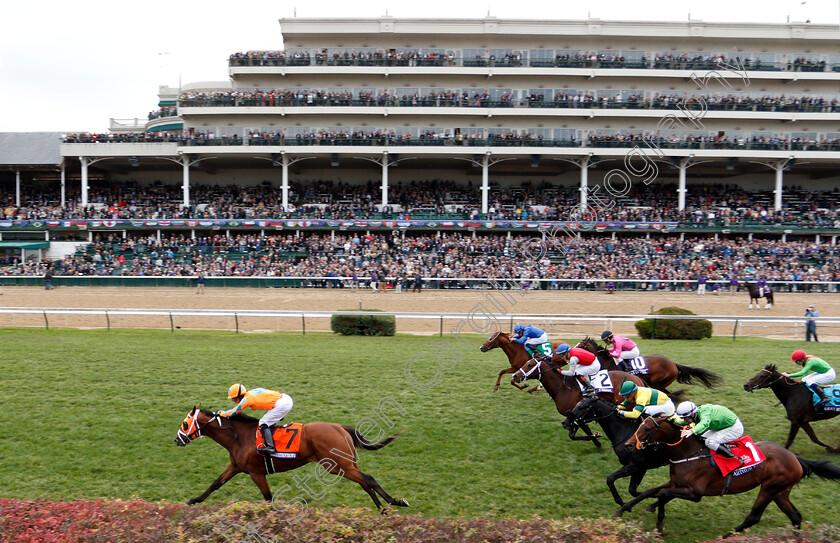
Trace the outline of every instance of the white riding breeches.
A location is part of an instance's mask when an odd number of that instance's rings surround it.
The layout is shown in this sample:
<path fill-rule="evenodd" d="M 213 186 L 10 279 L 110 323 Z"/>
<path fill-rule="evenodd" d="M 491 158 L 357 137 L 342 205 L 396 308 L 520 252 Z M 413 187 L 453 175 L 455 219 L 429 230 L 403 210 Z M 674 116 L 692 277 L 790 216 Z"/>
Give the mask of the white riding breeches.
<path fill-rule="evenodd" d="M 547 333 L 545 333 L 540 336 L 536 338 L 529 338 L 529 339 L 525 341 L 525 345 L 537 345 L 548 342 L 548 340 Z"/>
<path fill-rule="evenodd" d="M 705 440 L 705 445 L 716 452 L 721 444 L 726 444 L 744 435 L 744 428 L 742 423 L 738 417 L 732 426 L 717 431 L 709 430 L 703 433 L 702 436 Z"/>
<path fill-rule="evenodd" d="M 824 385 L 828 384 L 832 382 L 836 379 L 836 373 L 833 368 L 828 371 L 824 373 L 812 373 L 806 376 L 801 381 L 807 385 L 815 384 L 820 385 Z"/>
<path fill-rule="evenodd" d="M 629 360 L 641 356 L 640 351 L 638 346 L 637 346 L 631 350 L 627 351 L 623 351 L 620 355 L 620 359 Z"/>
<path fill-rule="evenodd" d="M 580 375 L 591 376 L 598 372 L 601 368 L 600 363 L 597 359 L 592 363 L 588 365 L 579 365 L 576 357 L 570 357 L 569 370 L 562 370 L 561 374 L 568 376 Z"/>
<path fill-rule="evenodd" d="M 276 402 L 273 408 L 267 411 L 259 421 L 259 425 L 270 425 L 275 424 L 283 419 L 291 410 L 293 406 L 293 401 L 291 397 L 284 393 Z"/>
<path fill-rule="evenodd" d="M 644 408 L 644 413 L 649 416 L 669 416 L 673 415 L 675 411 L 675 406 L 670 398 L 666 403 L 659 405 L 649 405 Z"/>

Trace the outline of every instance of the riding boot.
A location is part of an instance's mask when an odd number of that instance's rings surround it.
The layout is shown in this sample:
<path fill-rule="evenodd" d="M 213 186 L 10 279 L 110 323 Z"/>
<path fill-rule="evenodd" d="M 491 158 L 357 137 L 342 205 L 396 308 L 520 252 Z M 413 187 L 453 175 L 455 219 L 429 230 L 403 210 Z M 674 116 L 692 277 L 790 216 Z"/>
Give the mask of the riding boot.
<path fill-rule="evenodd" d="M 743 464 L 742 460 L 734 455 L 731 449 L 729 444 L 720 444 L 717 452 L 723 456 L 729 458 L 737 459 Z M 728 493 L 735 470 L 731 470 L 726 476 L 724 481 L 724 485 L 722 490 L 721 495 L 724 495 Z"/>
<path fill-rule="evenodd" d="M 272 454 L 276 452 L 275 445 L 273 438 L 271 427 L 267 425 L 263 424 L 259 426 L 263 436 L 264 446 L 262 452 L 266 454 Z"/>
<path fill-rule="evenodd" d="M 597 394 L 597 390 L 591 383 L 589 376 L 581 375 L 577 377 L 582 384 L 584 388 L 582 392 L 583 396 L 589 396 Z"/>
<path fill-rule="evenodd" d="M 629 371 L 628 365 L 625 359 L 621 358 L 615 360 L 617 360 L 617 366 L 619 367 L 620 371 L 627 372 Z"/>
<path fill-rule="evenodd" d="M 814 384 L 809 385 L 809 387 L 814 393 L 818 395 L 820 399 L 818 403 L 815 405 L 815 409 L 824 409 L 825 404 L 829 402 L 829 399 L 825 393 L 819 385 Z"/>

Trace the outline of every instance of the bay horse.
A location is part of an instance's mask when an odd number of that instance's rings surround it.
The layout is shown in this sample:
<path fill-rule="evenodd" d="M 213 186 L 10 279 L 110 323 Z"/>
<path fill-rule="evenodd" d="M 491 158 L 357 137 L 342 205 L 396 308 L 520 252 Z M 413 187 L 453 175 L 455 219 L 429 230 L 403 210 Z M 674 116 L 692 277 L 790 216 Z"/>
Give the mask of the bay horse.
<path fill-rule="evenodd" d="M 396 500 L 383 490 L 372 476 L 361 472 L 357 464 L 357 447 L 367 450 L 378 450 L 392 442 L 399 434 L 395 434 L 377 443 L 366 443 L 353 427 L 330 422 L 314 422 L 302 425 L 298 457 L 293 459 L 271 458 L 261 456 L 256 451 L 256 433 L 259 420 L 243 414 L 238 414 L 226 419 L 198 406 L 190 411 L 179 428 L 175 442 L 178 446 L 185 446 L 193 440 L 207 435 L 230 452 L 230 463 L 204 493 L 187 501 L 187 506 L 203 502 L 207 497 L 238 473 L 247 473 L 259 489 L 266 501 L 272 502 L 272 495 L 266 478 L 266 474 L 293 470 L 311 462 L 317 462 L 326 471 L 336 476 L 341 476 L 359 484 L 370 496 L 378 509 L 384 514 L 385 510 L 379 500 L 377 494 L 390 505 L 403 507 L 409 505 L 406 500 Z"/>
<path fill-rule="evenodd" d="M 769 286 L 765 287 L 765 292 L 760 295 L 759 293 L 759 289 L 755 283 L 745 282 L 744 285 L 747 289 L 749 293 L 750 299 L 749 309 L 753 309 L 753 303 L 755 303 L 755 308 L 760 310 L 760 298 L 764 297 L 767 302 L 765 308 L 768 309 L 772 308 L 774 302 L 773 293 Z"/>
<path fill-rule="evenodd" d="M 830 419 L 836 417 L 840 412 L 834 411 L 816 411 L 812 402 L 813 394 L 807 385 L 784 376 L 778 372 L 775 364 L 768 364 L 744 385 L 744 389 L 748 392 L 752 392 L 757 389 L 770 388 L 775 394 L 779 401 L 785 408 L 787 419 L 791 422 L 788 438 L 784 448 L 789 449 L 801 427 L 813 442 L 825 448 L 827 452 L 836 453 L 840 452 L 840 447 L 834 448 L 820 441 L 811 427 L 809 422 Z"/>
<path fill-rule="evenodd" d="M 577 405 L 584 397 L 579 386 L 579 381 L 574 377 L 562 375 L 559 368 L 547 359 L 537 360 L 531 359 L 521 368 L 515 371 L 511 381 L 520 382 L 529 379 L 539 379 L 541 383 L 555 404 L 557 411 L 563 416 Z M 644 382 L 636 376 L 619 371 L 610 371 L 609 375 L 614 392 L 610 393 L 599 393 L 598 396 L 614 405 L 622 402 L 623 398 L 617 395 L 622 384 L 626 381 L 632 381 L 639 386 L 645 386 Z M 585 432 L 588 438 L 577 438 L 581 440 L 591 440 L 596 447 L 602 447 L 596 436 L 593 435 L 587 426 L 584 424 L 579 427 Z"/>
<path fill-rule="evenodd" d="M 720 385 L 724 381 L 720 376 L 706 369 L 681 365 L 675 363 L 663 355 L 657 354 L 643 356 L 648 368 L 649 373 L 637 375 L 646 383 L 646 386 L 667 392 L 667 387 L 675 381 L 682 384 L 700 384 L 710 389 Z M 622 371 L 607 349 L 587 336 L 576 346 L 595 354 L 601 364 L 602 369 L 613 369 Z"/>
<path fill-rule="evenodd" d="M 500 371 L 494 389 L 494 393 L 499 389 L 501 381 L 503 375 L 515 372 L 532 358 L 523 344 L 513 341 L 510 334 L 500 331 L 489 337 L 480 347 L 480 352 L 485 352 L 497 348 L 501 348 L 508 357 L 510 366 Z M 559 345 L 565 343 L 559 339 L 551 342 L 552 353 L 554 353 Z M 521 386 L 512 382 L 512 384 L 521 390 L 527 388 L 527 386 Z M 528 391 L 534 392 L 539 390 L 539 385 Z"/>
<path fill-rule="evenodd" d="M 636 450 L 627 448 L 624 443 L 635 433 L 643 418 L 629 419 L 618 414 L 614 404 L 597 397 L 587 397 L 578 403 L 573 410 L 567 412 L 567 417 L 563 422 L 563 427 L 569 431 L 569 437 L 574 440 L 592 439 L 588 437 L 578 437 L 574 435 L 583 424 L 594 422 L 599 424 L 610 441 L 622 467 L 606 477 L 606 483 L 616 503 L 620 506 L 625 504 L 615 486 L 615 480 L 630 476 L 628 491 L 633 497 L 641 495 L 637 489 L 647 470 L 661 467 L 668 464 L 667 458 L 658 446 Z M 682 390 L 670 397 L 676 403 L 681 400 Z"/>
<path fill-rule="evenodd" d="M 682 439 L 679 432 L 685 427 L 666 417 L 648 417 L 639 427 L 635 433 L 626 443 L 628 448 L 643 449 L 654 443 L 664 443 L 668 445 L 665 454 L 670 462 L 670 481 L 664 485 L 644 491 L 637 497 L 619 508 L 615 515 L 619 517 L 642 500 L 655 496 L 657 500 L 649 509 L 658 508 L 656 530 L 663 530 L 664 506 L 675 497 L 698 502 L 704 497 L 720 495 L 725 486 L 725 480 L 718 468 L 709 461 L 710 451 L 697 436 Z M 790 491 L 804 476 L 814 474 L 825 479 L 840 480 L 840 468 L 827 461 L 812 461 L 798 456 L 775 443 L 765 441 L 754 444 L 767 458 L 746 474 L 732 478 L 728 494 L 739 494 L 760 486 L 760 490 L 752 508 L 745 520 L 734 529 L 739 532 L 759 522 L 766 508 L 773 501 L 787 515 L 794 527 L 800 528 L 803 516 L 790 501 Z"/>

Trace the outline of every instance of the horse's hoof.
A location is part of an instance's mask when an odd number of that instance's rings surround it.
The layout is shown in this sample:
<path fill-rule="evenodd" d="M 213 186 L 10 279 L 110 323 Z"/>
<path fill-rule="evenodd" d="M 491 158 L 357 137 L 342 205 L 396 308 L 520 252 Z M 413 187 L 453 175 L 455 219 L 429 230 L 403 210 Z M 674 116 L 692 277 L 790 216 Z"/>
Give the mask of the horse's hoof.
<path fill-rule="evenodd" d="M 624 512 L 626 512 L 630 511 L 629 509 L 625 510 L 622 509 L 624 508 L 620 508 L 613 514 L 613 518 L 622 518 Z"/>
<path fill-rule="evenodd" d="M 646 507 L 645 512 L 650 513 L 652 513 L 656 511 L 656 504 L 653 504 Z"/>
<path fill-rule="evenodd" d="M 185 505 L 191 506 L 198 502 L 194 499 L 190 499 L 185 502 Z"/>
<path fill-rule="evenodd" d="M 395 504 L 396 506 L 405 507 L 409 507 L 410 505 L 408 501 L 404 499 L 399 499 L 401 500 L 397 500 Z"/>

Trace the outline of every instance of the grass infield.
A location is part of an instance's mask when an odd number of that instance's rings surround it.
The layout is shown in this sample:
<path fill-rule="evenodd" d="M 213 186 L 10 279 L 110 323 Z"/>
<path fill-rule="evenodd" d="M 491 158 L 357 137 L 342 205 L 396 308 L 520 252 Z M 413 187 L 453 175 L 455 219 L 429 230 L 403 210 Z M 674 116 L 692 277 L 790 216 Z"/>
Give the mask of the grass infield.
<path fill-rule="evenodd" d="M 119 330 L 101 331 L 1 329 L 0 336 L 4 349 L 0 370 L 7 397 L 0 446 L 0 498 L 115 498 L 182 501 L 202 493 L 227 464 L 227 451 L 206 438 L 179 449 L 172 441 L 184 416 L 195 403 L 212 410 L 232 407 L 225 390 L 233 382 L 278 389 L 291 395 L 295 402 L 290 420 L 300 422 L 323 420 L 358 425 L 385 398 L 392 398 L 405 410 L 405 416 L 383 404 L 401 438 L 381 451 L 360 451 L 360 468 L 375 476 L 388 493 L 411 502 L 410 511 L 430 516 L 491 515 L 513 517 L 609 516 L 616 508 L 603 481 L 619 465 L 611 450 L 569 440 L 546 393 L 528 395 L 506 384 L 494 395 L 492 388 L 497 372 L 508 364 L 502 351 L 478 352 L 483 337 L 465 335 L 471 347 L 461 360 L 444 359 L 446 370 L 438 370 L 432 352 L 440 337 L 343 337 L 330 334 L 236 334 L 228 332 Z M 746 393 L 741 385 L 770 361 L 791 372 L 790 352 L 808 345 L 808 351 L 840 367 L 840 344 L 718 338 L 701 341 L 640 341 L 642 353 L 662 353 L 681 364 L 704 367 L 723 375 L 727 382 L 719 391 L 688 386 L 693 401 L 726 404 L 738 414 L 754 439 L 784 442 L 789 426 L 771 390 Z M 667 505 L 667 541 L 709 540 L 735 527 L 747 515 L 757 491 L 742 495 L 704 499 L 700 504 L 676 500 Z M 796 487 L 791 498 L 809 523 L 835 523 L 840 511 L 840 484 L 812 478 Z M 342 480 L 317 501 L 307 498 L 312 505 L 373 506 L 359 486 Z M 249 477 L 240 475 L 209 497 L 208 503 L 261 499 Z M 829 458 L 840 465 L 840 457 L 825 452 L 800 432 L 792 450 L 810 459 Z M 819 437 L 832 445 L 840 445 L 840 417 L 813 425 Z M 438 382 L 426 391 L 410 386 L 403 372 L 407 359 L 423 352 L 412 368 L 417 381 L 430 382 L 440 372 Z M 757 531 L 788 524 L 787 518 L 771 503 Z M 269 477 L 273 492 L 288 483 L 294 487 L 293 474 L 314 474 L 313 464 L 299 470 Z M 624 518 L 639 520 L 652 530 L 655 519 L 638 507 Z M 647 475 L 642 488 L 667 481 L 666 469 Z M 284 498 L 307 495 L 294 488 Z M 314 476 L 309 485 L 319 491 Z M 627 497 L 625 482 L 618 489 Z"/>

